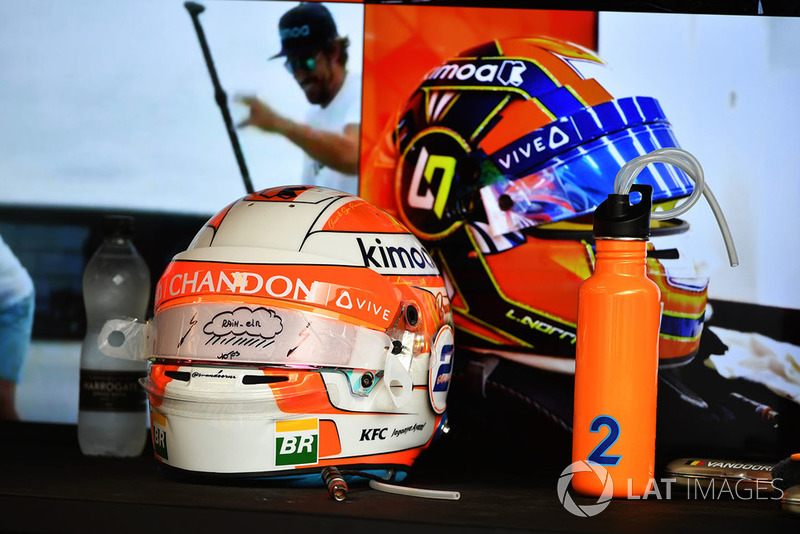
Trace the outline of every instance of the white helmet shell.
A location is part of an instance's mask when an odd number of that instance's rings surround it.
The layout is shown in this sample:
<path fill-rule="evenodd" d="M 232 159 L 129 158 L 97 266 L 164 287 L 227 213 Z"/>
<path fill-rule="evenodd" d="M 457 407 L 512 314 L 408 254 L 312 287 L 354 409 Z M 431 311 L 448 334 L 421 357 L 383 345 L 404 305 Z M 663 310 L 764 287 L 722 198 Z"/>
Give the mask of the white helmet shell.
<path fill-rule="evenodd" d="M 198 233 L 187 250 L 174 257 L 157 284 L 154 320 L 146 325 L 111 320 L 100 336 L 105 353 L 154 360 L 149 375 L 142 383 L 149 395 L 155 457 L 165 465 L 194 473 L 265 477 L 316 475 L 325 466 L 402 475 L 430 442 L 442 421 L 452 366 L 452 317 L 443 279 L 424 247 L 400 222 L 358 197 L 325 188 L 300 186 L 269 189 L 243 197 L 214 216 Z M 127 341 L 119 348 L 104 341 L 114 330 L 124 332 Z"/>

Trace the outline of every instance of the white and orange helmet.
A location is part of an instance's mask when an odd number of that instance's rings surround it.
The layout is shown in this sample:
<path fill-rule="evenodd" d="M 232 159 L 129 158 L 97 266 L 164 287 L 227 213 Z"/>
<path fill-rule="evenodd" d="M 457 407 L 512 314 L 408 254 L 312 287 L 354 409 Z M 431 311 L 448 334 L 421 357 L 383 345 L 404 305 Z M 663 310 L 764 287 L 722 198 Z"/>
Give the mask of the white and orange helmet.
<path fill-rule="evenodd" d="M 241 198 L 210 219 L 186 250 L 173 258 L 157 284 L 153 320 L 146 325 L 121 320 L 108 322 L 100 337 L 103 350 L 111 355 L 148 359 L 153 362 L 142 384 L 149 395 L 155 458 L 168 467 L 192 473 L 261 477 L 308 477 L 321 483 L 319 473 L 326 465 L 400 479 L 443 424 L 453 356 L 452 317 L 443 279 L 423 246 L 400 222 L 358 197 L 320 187 L 297 186 L 268 189 Z M 113 342 L 116 332 L 125 335 L 125 342 Z"/>

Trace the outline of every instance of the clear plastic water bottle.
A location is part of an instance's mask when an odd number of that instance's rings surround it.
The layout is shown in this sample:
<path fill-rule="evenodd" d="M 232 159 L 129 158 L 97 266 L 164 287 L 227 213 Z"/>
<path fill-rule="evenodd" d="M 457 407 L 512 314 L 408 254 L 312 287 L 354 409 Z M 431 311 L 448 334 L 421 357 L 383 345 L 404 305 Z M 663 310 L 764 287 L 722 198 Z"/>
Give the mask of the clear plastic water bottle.
<path fill-rule="evenodd" d="M 80 393 L 78 423 L 78 438 L 81 451 L 86 455 L 126 457 L 141 455 L 147 436 L 147 412 L 145 394 L 137 380 L 147 374 L 146 363 L 108 357 L 98 347 L 98 336 L 105 321 L 114 318 L 134 318 L 144 321 L 150 293 L 150 275 L 146 264 L 130 240 L 133 234 L 133 218 L 125 216 L 106 216 L 104 220 L 104 241 L 88 262 L 83 275 L 83 295 L 87 318 L 87 330 L 82 347 L 80 365 Z"/>

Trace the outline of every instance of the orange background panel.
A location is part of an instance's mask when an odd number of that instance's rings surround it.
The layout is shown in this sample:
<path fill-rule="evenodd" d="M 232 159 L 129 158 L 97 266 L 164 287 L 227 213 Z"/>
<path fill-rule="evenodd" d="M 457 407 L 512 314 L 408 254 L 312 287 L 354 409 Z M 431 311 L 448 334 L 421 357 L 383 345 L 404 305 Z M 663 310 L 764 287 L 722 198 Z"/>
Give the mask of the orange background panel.
<path fill-rule="evenodd" d="M 389 121 L 414 90 L 429 69 L 461 51 L 491 40 L 503 38 L 545 36 L 560 38 L 594 50 L 596 46 L 596 12 L 519 9 L 481 8 L 405 5 L 365 5 L 362 120 L 361 127 L 361 176 L 370 176 L 364 169 L 369 163 L 370 155 Z"/>

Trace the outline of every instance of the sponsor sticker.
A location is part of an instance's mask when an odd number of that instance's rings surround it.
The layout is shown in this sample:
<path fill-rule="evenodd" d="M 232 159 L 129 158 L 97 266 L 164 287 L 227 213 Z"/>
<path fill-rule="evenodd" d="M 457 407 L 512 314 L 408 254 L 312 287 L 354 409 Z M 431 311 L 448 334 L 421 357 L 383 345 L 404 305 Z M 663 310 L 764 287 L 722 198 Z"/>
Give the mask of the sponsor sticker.
<path fill-rule="evenodd" d="M 275 466 L 284 466 L 316 464 L 318 460 L 319 438 L 319 424 L 318 419 L 300 419 L 285 421 L 275 421 L 275 449 L 276 453 Z"/>
<path fill-rule="evenodd" d="M 146 393 L 139 387 L 138 380 L 145 375 L 145 371 L 123 371 L 80 369 L 79 405 L 81 410 L 108 412 L 132 412 L 145 411 L 146 403 Z"/>
<path fill-rule="evenodd" d="M 238 301 L 257 303 L 264 299 L 320 306 L 338 313 L 344 313 L 372 322 L 377 322 L 388 327 L 395 311 L 393 304 L 393 289 L 380 274 L 395 274 L 426 275 L 438 273 L 429 255 L 410 234 L 379 238 L 354 239 L 349 233 L 338 239 L 336 234 L 326 235 L 326 239 L 340 248 L 348 247 L 354 265 L 333 266 L 250 264 L 225 264 L 213 262 L 171 262 L 156 287 L 156 312 L 160 314 L 164 310 L 188 302 L 196 302 L 208 296 L 229 296 Z M 232 327 L 239 331 L 245 329 L 254 331 L 268 324 L 277 322 L 273 317 L 240 318 L 224 316 L 214 328 L 218 331 Z"/>
<path fill-rule="evenodd" d="M 491 58 L 478 60 L 470 59 L 455 59 L 443 65 L 438 66 L 430 70 L 426 75 L 425 85 L 447 85 L 466 86 L 519 87 L 523 85 L 525 78 L 536 74 L 539 69 L 528 69 L 528 62 L 517 59 L 501 59 Z"/>
<path fill-rule="evenodd" d="M 157 456 L 168 461 L 167 429 L 166 428 L 166 417 L 161 413 L 154 409 L 151 409 L 151 429 L 154 451 Z"/>

